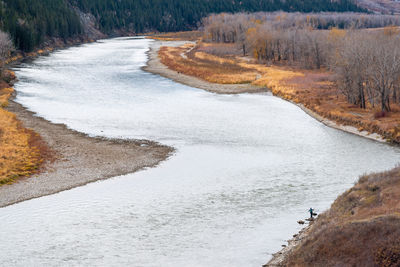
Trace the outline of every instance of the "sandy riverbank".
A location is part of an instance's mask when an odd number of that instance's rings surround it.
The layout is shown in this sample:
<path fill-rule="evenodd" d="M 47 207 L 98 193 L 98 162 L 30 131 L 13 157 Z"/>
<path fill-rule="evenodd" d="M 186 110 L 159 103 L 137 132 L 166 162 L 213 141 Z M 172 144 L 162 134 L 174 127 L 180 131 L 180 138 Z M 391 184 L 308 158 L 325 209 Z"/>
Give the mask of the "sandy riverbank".
<path fill-rule="evenodd" d="M 54 124 L 38 116 L 11 100 L 7 109 L 15 114 L 25 127 L 30 128 L 40 134 L 42 138 L 55 153 L 56 161 L 45 163 L 45 169 L 40 173 L 31 177 L 23 179 L 13 184 L 0 186 L 0 207 L 2 207 L 30 199 L 52 194 L 87 184 L 88 183 L 134 172 L 147 167 L 153 167 L 167 158 L 173 152 L 172 148 L 154 142 L 143 140 L 120 140 L 100 138 L 93 138 L 86 135 L 69 129 L 64 124 Z"/>
<path fill-rule="evenodd" d="M 147 66 L 143 67 L 143 70 L 168 78 L 180 83 L 193 87 L 205 90 L 213 93 L 224 94 L 256 93 L 265 92 L 269 91 L 267 89 L 255 86 L 248 84 L 220 84 L 212 83 L 199 79 L 195 77 L 183 74 L 170 69 L 166 65 L 162 64 L 158 56 L 158 52 L 161 46 L 171 46 L 175 47 L 194 42 L 184 41 L 156 41 L 151 44 L 150 49 L 148 53 L 149 58 Z"/>
<path fill-rule="evenodd" d="M 333 128 L 346 132 L 353 134 L 370 139 L 376 141 L 386 143 L 387 141 L 380 135 L 376 133 L 370 133 L 366 131 L 360 131 L 355 127 L 347 125 L 341 125 L 331 120 L 325 118 L 305 107 L 301 104 L 295 103 L 291 101 L 291 103 L 292 103 L 298 106 L 305 112 L 309 115 L 322 123 L 327 126 Z"/>

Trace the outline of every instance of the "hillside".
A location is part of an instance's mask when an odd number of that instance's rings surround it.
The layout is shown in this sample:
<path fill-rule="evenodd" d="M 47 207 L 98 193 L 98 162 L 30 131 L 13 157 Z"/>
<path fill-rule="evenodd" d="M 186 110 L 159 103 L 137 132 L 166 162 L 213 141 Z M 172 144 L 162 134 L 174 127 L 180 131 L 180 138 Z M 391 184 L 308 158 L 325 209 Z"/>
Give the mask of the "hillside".
<path fill-rule="evenodd" d="M 24 51 L 30 51 L 34 48 L 40 46 L 45 41 L 52 38 L 58 38 L 62 40 L 90 35 L 89 38 L 96 38 L 102 32 L 109 36 L 117 36 L 129 33 L 134 34 L 158 31 L 163 32 L 189 30 L 197 27 L 201 19 L 211 13 L 250 11 L 248 12 L 281 10 L 288 11 L 316 12 L 321 11 L 364 11 L 350 0 L 331 1 L 327 0 L 305 0 L 301 1 L 295 0 L 260 1 L 256 0 L 241 1 L 237 0 L 205 0 L 201 1 L 191 0 L 150 0 L 146 1 L 130 0 L 119 1 L 107 0 L 0 0 L 0 29 L 10 33 L 17 49 Z"/>
<path fill-rule="evenodd" d="M 19 49 L 25 51 L 30 51 L 45 41 L 46 37 L 56 37 L 64 39 L 79 35 L 83 33 L 81 24 L 77 14 L 65 0 L 2 0 L 0 3 L 0 28 L 11 35 L 15 45 Z"/>
<path fill-rule="evenodd" d="M 339 197 L 328 211 L 320 216 L 315 223 L 309 236 L 297 247 L 293 250 L 285 260 L 282 266 L 400 266 L 400 234 L 399 201 L 400 169 L 396 168 L 391 171 L 362 176 L 356 185 Z"/>
<path fill-rule="evenodd" d="M 400 14 L 400 3 L 399 1 L 391 0 L 358 0 L 357 3 L 359 6 L 367 9 L 375 13 L 388 14 L 396 14 L 396 15 Z"/>
<path fill-rule="evenodd" d="M 204 17 L 211 13 L 250 11 L 248 12 L 281 10 L 290 11 L 315 12 L 322 11 L 354 11 L 360 9 L 349 0 L 331 1 L 324 0 L 320 1 L 316 0 L 307 0 L 267 1 L 249 0 L 245 1 L 235 0 L 204 0 L 200 1 L 194 0 L 186 0 L 182 1 L 170 0 L 150 0 L 146 1 L 128 0 L 123 1 L 95 0 L 70 0 L 72 4 L 84 12 L 94 14 L 98 20 L 100 29 L 107 33 L 116 29 L 128 29 L 134 32 L 158 31 L 163 32 L 186 30 L 196 28 L 198 22 Z"/>

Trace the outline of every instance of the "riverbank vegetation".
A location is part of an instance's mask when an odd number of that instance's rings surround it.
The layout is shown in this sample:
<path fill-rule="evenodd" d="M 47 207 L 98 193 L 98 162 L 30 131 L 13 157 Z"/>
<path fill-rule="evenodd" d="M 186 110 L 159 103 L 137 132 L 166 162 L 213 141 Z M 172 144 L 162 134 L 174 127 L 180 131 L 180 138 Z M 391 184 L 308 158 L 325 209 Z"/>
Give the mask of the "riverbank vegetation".
<path fill-rule="evenodd" d="M 14 182 L 19 178 L 28 176 L 38 171 L 44 160 L 51 158 L 51 154 L 48 148 L 37 134 L 30 130 L 23 127 L 14 114 L 4 109 L 8 106 L 8 102 L 14 91 L 10 83 L 16 78 L 13 72 L 3 69 L 4 63 L 9 56 L 12 49 L 12 44 L 10 39 L 7 34 L 0 32 L 0 123 L 0 185 Z"/>
<path fill-rule="evenodd" d="M 198 77 L 207 81 L 215 83 L 228 84 L 250 83 L 256 79 L 257 73 L 254 69 L 248 68 L 241 66 L 235 61 L 231 59 L 223 58 L 205 53 L 200 50 L 193 44 L 187 44 L 180 47 L 162 47 L 159 51 L 159 55 L 162 63 L 172 69 L 185 74 Z"/>
<path fill-rule="evenodd" d="M 226 14 L 210 16 L 204 20 L 204 39 L 194 47 L 188 46 L 177 48 L 161 48 L 159 54 L 162 62 L 169 67 L 185 74 L 195 76 L 211 82 L 222 83 L 246 83 L 269 88 L 274 94 L 304 106 L 323 117 L 344 125 L 355 126 L 358 130 L 379 134 L 389 141 L 400 143 L 400 103 L 398 83 L 400 77 L 399 52 L 399 30 L 392 24 L 400 24 L 399 17 L 358 14 L 343 15 L 334 13 L 292 15 L 287 13 L 272 13 L 242 14 L 232 15 Z"/>
<path fill-rule="evenodd" d="M 282 266 L 400 266 L 400 168 L 398 167 L 390 171 L 362 176 L 356 185 L 337 198 L 328 211 L 320 215 L 312 227 L 312 230 L 305 240 L 304 240 L 288 254 Z"/>
<path fill-rule="evenodd" d="M 327 68 L 335 74 L 338 87 L 350 103 L 365 109 L 368 103 L 372 108 L 380 104 L 382 115 L 386 112 L 391 110 L 390 102 L 399 103 L 400 100 L 397 83 L 400 77 L 400 59 L 399 30 L 393 25 L 400 25 L 400 20 L 398 16 L 391 16 L 356 14 L 346 14 L 326 13 L 310 15 L 306 14 L 294 14 L 280 13 L 269 13 L 229 15 L 221 14 L 204 19 L 206 40 L 221 43 L 235 43 L 242 48 L 244 55 L 249 54 L 260 62 L 271 64 L 281 64 L 309 69 L 318 69 Z M 370 30 L 377 27 L 386 27 L 382 30 Z"/>
<path fill-rule="evenodd" d="M 6 82 L 0 81 L 0 157 L 0 185 L 14 182 L 20 178 L 28 176 L 39 171 L 40 168 L 45 159 L 51 159 L 51 154 L 46 144 L 41 139 L 39 135 L 28 129 L 24 128 L 14 114 L 4 109 L 8 106 L 8 101 L 14 91 Z M 12 72 L 6 75 L 13 75 Z"/>

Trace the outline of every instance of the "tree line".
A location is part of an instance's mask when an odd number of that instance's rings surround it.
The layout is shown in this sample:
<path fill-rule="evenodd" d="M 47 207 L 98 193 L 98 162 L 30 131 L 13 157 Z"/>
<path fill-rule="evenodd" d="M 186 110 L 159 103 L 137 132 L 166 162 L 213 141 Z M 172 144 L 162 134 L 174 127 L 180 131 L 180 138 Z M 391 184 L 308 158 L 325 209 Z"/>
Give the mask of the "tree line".
<path fill-rule="evenodd" d="M 383 15 L 349 14 L 326 13 L 318 14 L 291 14 L 279 12 L 279 13 L 239 14 L 227 14 L 213 15 L 203 20 L 205 40 L 215 42 L 235 43 L 241 50 L 243 54 L 252 56 L 261 62 L 285 64 L 310 69 L 327 68 L 335 73 L 336 80 L 340 93 L 345 95 L 349 103 L 357 105 L 362 108 L 366 108 L 368 104 L 374 107 L 380 107 L 382 112 L 391 111 L 391 102 L 400 103 L 400 30 L 394 25 L 400 25 L 400 20 L 397 16 Z"/>
<path fill-rule="evenodd" d="M 137 32 L 158 31 L 163 32 L 188 30 L 196 28 L 198 23 L 204 17 L 212 13 L 248 11 L 247 12 L 284 10 L 289 11 L 315 12 L 324 11 L 365 11 L 360 8 L 351 0 L 340 0 L 336 1 L 324 0 L 269 0 L 265 1 L 253 0 L 176 0 L 148 0 L 144 1 L 132 0 L 117 1 L 103 0 L 71 0 L 71 2 L 84 12 L 93 14 L 99 20 L 99 28 L 105 32 L 109 32 L 116 29 L 127 29 Z"/>
<path fill-rule="evenodd" d="M 150 0 L 143 1 L 137 0 L 14 0 L 0 0 L 0 29 L 10 34 L 17 49 L 24 51 L 29 51 L 43 43 L 46 39 L 55 37 L 65 39 L 83 34 L 83 26 L 79 14 L 84 13 L 90 13 L 96 18 L 96 27 L 104 33 L 111 35 L 125 32 L 136 33 L 142 33 L 156 31 L 161 32 L 191 30 L 197 27 L 202 18 L 212 13 L 229 12 L 239 12 L 244 11 L 248 12 L 281 10 L 288 11 L 316 12 L 323 11 L 365 11 L 357 6 L 352 0 L 338 0 L 334 1 L 328 0 L 268 0 L 264 1 L 254 0 Z"/>
<path fill-rule="evenodd" d="M 219 42 L 234 43 L 244 39 L 247 32 L 250 28 L 254 28 L 287 29 L 329 29 L 333 28 L 344 29 L 350 29 L 375 28 L 384 27 L 390 25 L 400 25 L 400 17 L 395 15 L 381 15 L 349 12 L 341 13 L 333 12 L 303 13 L 297 12 L 291 13 L 278 11 L 278 12 L 237 13 L 233 14 L 227 13 L 215 14 L 208 16 L 202 19 L 202 24 L 206 33 L 206 38 L 214 42 Z"/>
<path fill-rule="evenodd" d="M 0 29 L 10 34 L 16 47 L 23 51 L 30 51 L 45 41 L 46 37 L 55 37 L 65 39 L 78 35 L 82 33 L 82 29 L 78 15 L 76 13 L 66 1 L 62 0 L 2 0 L 0 3 Z"/>
<path fill-rule="evenodd" d="M 358 105 L 362 108 L 366 108 L 368 102 L 372 107 L 379 106 L 382 112 L 391 111 L 391 102 L 400 103 L 400 36 L 397 28 L 387 28 L 386 30 L 373 32 L 361 31 L 350 31 L 336 43 L 335 54 L 328 54 L 329 58 L 328 66 L 337 74 L 337 83 L 341 91 L 346 97 L 349 103 Z"/>

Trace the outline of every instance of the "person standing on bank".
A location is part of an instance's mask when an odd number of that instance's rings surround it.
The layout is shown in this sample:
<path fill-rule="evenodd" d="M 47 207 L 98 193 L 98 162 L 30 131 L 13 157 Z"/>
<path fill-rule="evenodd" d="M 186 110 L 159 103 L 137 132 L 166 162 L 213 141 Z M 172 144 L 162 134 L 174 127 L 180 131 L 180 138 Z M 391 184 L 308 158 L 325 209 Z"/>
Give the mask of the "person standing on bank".
<path fill-rule="evenodd" d="M 314 209 L 312 208 L 309 209 L 310 214 L 310 218 L 313 219 L 314 211 Z"/>

